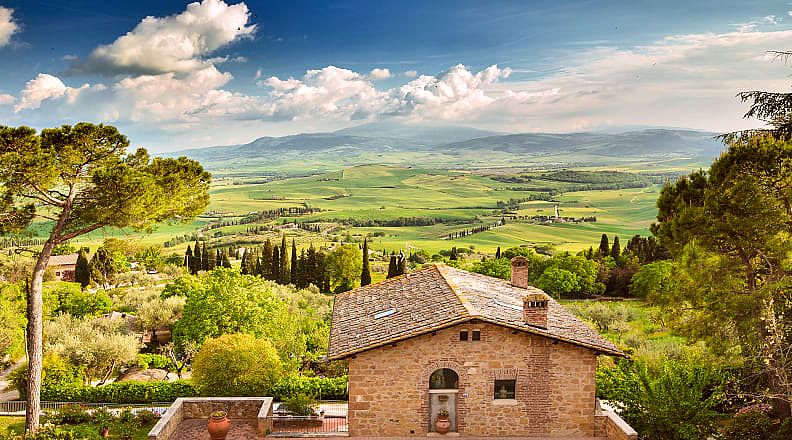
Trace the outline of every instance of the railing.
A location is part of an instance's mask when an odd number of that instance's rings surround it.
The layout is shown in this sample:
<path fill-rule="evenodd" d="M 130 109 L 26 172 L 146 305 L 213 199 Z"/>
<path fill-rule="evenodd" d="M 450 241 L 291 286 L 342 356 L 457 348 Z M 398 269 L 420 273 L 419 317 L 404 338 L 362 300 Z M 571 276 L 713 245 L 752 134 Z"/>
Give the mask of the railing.
<path fill-rule="evenodd" d="M 281 409 L 281 405 L 276 405 L 273 415 L 268 417 L 268 424 L 271 428 L 271 435 L 276 436 L 348 436 L 347 413 L 348 406 L 346 402 L 321 402 L 315 409 L 315 414 L 310 416 L 299 416 L 291 415 Z"/>
<path fill-rule="evenodd" d="M 76 405 L 89 408 L 104 408 L 112 410 L 120 410 L 124 408 L 131 408 L 133 413 L 142 410 L 149 410 L 161 414 L 172 404 L 169 402 L 152 402 L 148 404 L 129 404 L 107 403 L 92 403 L 70 402 L 52 402 L 46 401 L 41 403 L 41 411 L 56 410 L 68 405 Z M 26 401 L 4 401 L 0 403 L 0 415 L 11 415 L 24 414 L 27 407 Z"/>

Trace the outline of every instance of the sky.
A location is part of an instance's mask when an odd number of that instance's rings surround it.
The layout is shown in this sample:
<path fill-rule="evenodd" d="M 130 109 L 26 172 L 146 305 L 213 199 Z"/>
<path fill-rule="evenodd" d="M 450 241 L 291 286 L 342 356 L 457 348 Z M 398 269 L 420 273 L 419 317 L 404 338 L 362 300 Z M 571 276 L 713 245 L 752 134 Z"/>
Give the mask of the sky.
<path fill-rule="evenodd" d="M 460 125 L 505 132 L 617 131 L 649 126 L 695 128 L 719 133 L 763 125 L 761 121 L 742 119 L 747 107 L 734 96 L 742 90 L 790 91 L 792 66 L 767 53 L 772 50 L 792 50 L 792 2 L 712 0 L 572 1 L 425 1 L 243 1 L 204 0 L 193 3 L 169 0 L 123 2 L 87 0 L 0 0 L 0 125 L 42 128 L 86 121 L 116 125 L 135 145 L 161 152 L 206 146 L 245 143 L 259 137 L 334 130 L 375 121 L 409 124 Z"/>

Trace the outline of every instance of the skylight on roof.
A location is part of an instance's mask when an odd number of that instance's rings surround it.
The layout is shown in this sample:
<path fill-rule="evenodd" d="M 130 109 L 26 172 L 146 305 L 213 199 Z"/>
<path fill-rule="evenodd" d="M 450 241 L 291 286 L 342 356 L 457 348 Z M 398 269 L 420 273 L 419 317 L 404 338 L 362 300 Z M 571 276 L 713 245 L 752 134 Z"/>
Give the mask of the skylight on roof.
<path fill-rule="evenodd" d="M 512 304 L 506 303 L 496 300 L 494 300 L 494 303 L 499 306 L 509 308 L 514 310 L 521 311 L 523 310 L 523 307 L 519 305 Z"/>
<path fill-rule="evenodd" d="M 392 315 L 396 313 L 396 309 L 392 308 L 387 310 L 376 313 L 374 316 L 375 319 L 379 319 L 387 317 Z"/>

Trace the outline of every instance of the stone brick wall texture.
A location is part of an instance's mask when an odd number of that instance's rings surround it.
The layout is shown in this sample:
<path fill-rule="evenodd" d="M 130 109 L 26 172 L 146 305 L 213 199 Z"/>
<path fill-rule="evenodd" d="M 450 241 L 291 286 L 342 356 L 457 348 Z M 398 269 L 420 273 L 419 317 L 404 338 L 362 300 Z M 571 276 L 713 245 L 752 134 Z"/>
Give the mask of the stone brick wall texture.
<path fill-rule="evenodd" d="M 459 434 L 469 436 L 594 436 L 596 432 L 595 411 L 595 355 L 592 351 L 570 344 L 485 323 L 474 324 L 466 323 L 452 327 L 361 353 L 349 359 L 349 436 L 425 436 L 429 429 L 429 376 L 438 368 L 450 368 L 458 374 L 457 424 Z M 516 399 L 494 400 L 494 380 L 516 379 Z M 481 341 L 459 341 L 460 330 L 481 330 Z"/>

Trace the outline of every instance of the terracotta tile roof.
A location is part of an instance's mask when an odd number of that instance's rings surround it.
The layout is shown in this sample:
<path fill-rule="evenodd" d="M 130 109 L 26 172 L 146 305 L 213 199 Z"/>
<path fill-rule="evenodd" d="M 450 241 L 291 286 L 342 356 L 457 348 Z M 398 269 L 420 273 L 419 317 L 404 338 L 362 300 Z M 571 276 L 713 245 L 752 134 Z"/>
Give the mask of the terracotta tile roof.
<path fill-rule="evenodd" d="M 336 359 L 463 322 L 476 319 L 568 342 L 607 354 L 622 355 L 625 354 L 554 300 L 550 299 L 548 305 L 548 323 L 546 329 L 529 325 L 522 320 L 523 297 L 529 293 L 545 294 L 540 290 L 533 287 L 524 289 L 513 286 L 507 281 L 454 268 L 440 264 L 429 264 L 413 272 L 337 295 L 334 302 L 328 358 Z"/>
<path fill-rule="evenodd" d="M 74 254 L 64 255 L 51 256 L 46 266 L 76 265 L 78 254 Z"/>

